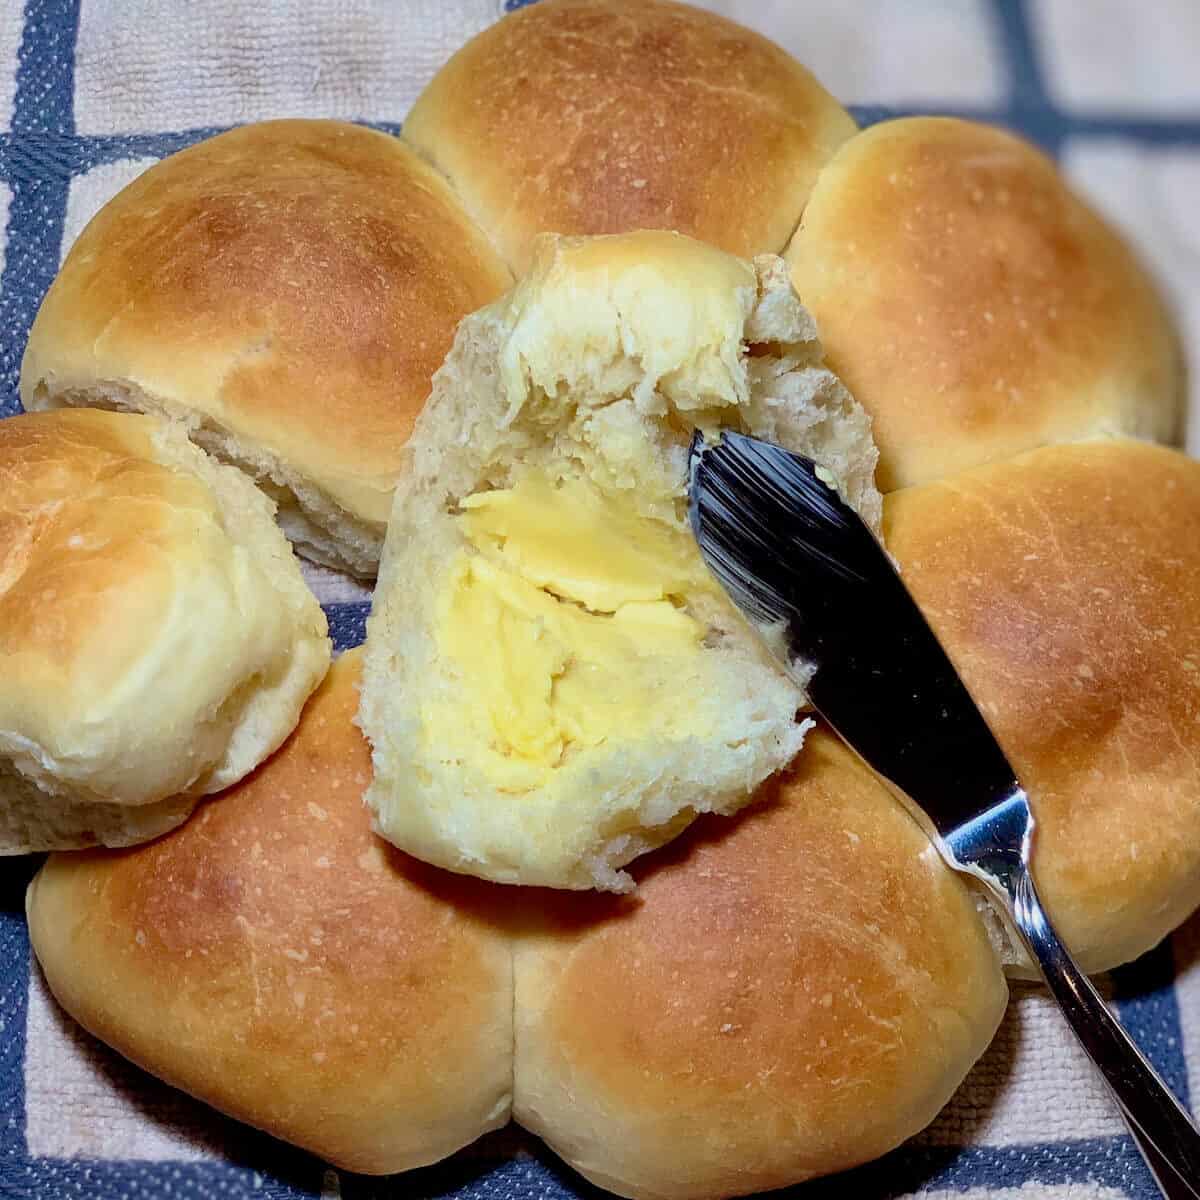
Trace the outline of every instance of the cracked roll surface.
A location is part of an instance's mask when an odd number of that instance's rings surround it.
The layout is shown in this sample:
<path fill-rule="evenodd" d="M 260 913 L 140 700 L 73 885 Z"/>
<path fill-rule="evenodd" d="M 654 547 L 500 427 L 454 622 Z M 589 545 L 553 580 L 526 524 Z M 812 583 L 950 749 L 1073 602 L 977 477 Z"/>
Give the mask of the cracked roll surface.
<path fill-rule="evenodd" d="M 154 165 L 103 207 L 74 244 L 39 311 L 22 364 L 21 397 L 26 409 L 91 404 L 160 413 L 184 422 L 198 442 L 249 472 L 279 501 L 282 526 L 305 555 L 367 577 L 376 569 L 401 450 L 462 316 L 495 298 L 510 282 L 509 273 L 441 178 L 398 139 L 343 122 L 287 120 L 250 125 L 206 140 Z"/>
<path fill-rule="evenodd" d="M 518 274 L 529 266 L 534 236 L 542 232 L 574 234 L 620 233 L 643 228 L 677 230 L 744 257 L 781 251 L 795 228 L 817 171 L 855 128 L 854 121 L 803 66 L 771 41 L 720 16 L 662 0 L 547 0 L 504 18 L 468 43 L 435 76 L 406 119 L 403 136 L 444 174 Z"/>
<path fill-rule="evenodd" d="M 368 750 L 353 722 L 359 654 L 339 658 L 284 748 L 248 780 L 202 808 L 186 826 L 150 845 L 130 850 L 52 856 L 30 886 L 27 903 L 31 941 L 52 993 L 85 1028 L 152 1073 L 230 1115 L 308 1149 L 344 1169 L 382 1175 L 434 1162 L 508 1120 L 511 1094 L 512 1005 L 511 958 L 507 936 L 489 921 L 494 905 L 484 885 L 435 871 L 399 853 L 373 835 L 360 797 L 371 772 Z"/>
<path fill-rule="evenodd" d="M 1051 160 L 1014 135 L 979 123 L 942 118 L 908 118 L 879 123 L 846 142 L 822 172 L 786 256 L 798 291 L 816 319 L 832 367 L 873 417 L 883 491 L 928 481 L 1053 442 L 1115 432 L 1170 442 L 1179 435 L 1183 396 L 1182 355 L 1162 299 L 1132 250 L 1068 185 Z"/>
<path fill-rule="evenodd" d="M 328 667 L 330 652 L 325 616 L 302 580 L 297 560 L 274 522 L 272 504 L 237 471 L 216 464 L 158 417 L 72 411 L 15 416 L 0 422 L 0 853 L 136 843 L 184 821 L 199 795 L 216 791 L 243 777 L 283 741 Z"/>
<path fill-rule="evenodd" d="M 1048 908 L 1064 940 L 1089 972 L 1108 969 L 1148 951 L 1200 904 L 1200 463 L 1174 451 L 1128 440 L 1100 440 L 1046 448 L 942 482 L 893 493 L 886 500 L 885 536 L 906 581 L 994 730 L 1029 793 L 1037 825 L 1032 865 Z"/>

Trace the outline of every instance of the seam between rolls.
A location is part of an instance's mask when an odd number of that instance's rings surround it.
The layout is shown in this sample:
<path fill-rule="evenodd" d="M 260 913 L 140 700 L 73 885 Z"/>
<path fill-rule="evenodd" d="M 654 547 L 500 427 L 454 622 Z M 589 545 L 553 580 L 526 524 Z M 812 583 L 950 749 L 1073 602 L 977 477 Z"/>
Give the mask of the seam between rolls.
<path fill-rule="evenodd" d="M 519 277 L 513 265 L 501 250 L 492 234 L 458 189 L 453 179 L 430 154 L 407 137 L 402 123 L 398 136 L 398 140 L 445 183 L 446 187 L 459 207 L 461 213 L 478 231 L 497 259 L 503 266 L 509 277 L 510 284 L 515 284 Z"/>

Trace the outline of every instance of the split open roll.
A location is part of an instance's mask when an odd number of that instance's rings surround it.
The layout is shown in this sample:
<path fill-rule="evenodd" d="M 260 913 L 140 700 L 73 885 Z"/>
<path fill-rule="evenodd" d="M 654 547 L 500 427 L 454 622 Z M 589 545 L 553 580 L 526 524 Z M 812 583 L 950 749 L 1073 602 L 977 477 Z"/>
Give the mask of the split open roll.
<path fill-rule="evenodd" d="M 617 237 L 541 240 L 530 272 L 506 297 L 464 320 L 408 446 L 368 626 L 361 719 L 373 747 L 374 779 L 367 796 L 381 834 L 427 862 L 502 882 L 618 891 L 631 886 L 623 864 L 674 837 L 703 811 L 733 812 L 748 802 L 760 781 L 790 762 L 803 741 L 803 692 L 772 660 L 704 567 L 686 520 L 688 449 L 695 429 L 744 428 L 816 456 L 870 521 L 877 522 L 880 502 L 872 480 L 875 453 L 866 416 L 821 360 L 820 344 L 779 259 L 763 256 L 753 265 L 676 234 L 647 232 Z"/>

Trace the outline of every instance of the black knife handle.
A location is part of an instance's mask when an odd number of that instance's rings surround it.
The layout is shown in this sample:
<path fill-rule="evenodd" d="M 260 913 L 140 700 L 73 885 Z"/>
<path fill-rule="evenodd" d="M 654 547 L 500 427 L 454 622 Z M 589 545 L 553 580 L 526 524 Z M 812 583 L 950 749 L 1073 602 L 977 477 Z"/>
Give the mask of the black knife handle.
<path fill-rule="evenodd" d="M 1015 926 L 1080 1043 L 1102 1074 L 1117 1102 L 1138 1147 L 1164 1195 L 1171 1200 L 1200 1200 L 1200 1129 L 1130 1037 L 1058 937 L 1044 909 L 1029 868 L 1024 864 L 1005 878 L 1005 901 Z"/>

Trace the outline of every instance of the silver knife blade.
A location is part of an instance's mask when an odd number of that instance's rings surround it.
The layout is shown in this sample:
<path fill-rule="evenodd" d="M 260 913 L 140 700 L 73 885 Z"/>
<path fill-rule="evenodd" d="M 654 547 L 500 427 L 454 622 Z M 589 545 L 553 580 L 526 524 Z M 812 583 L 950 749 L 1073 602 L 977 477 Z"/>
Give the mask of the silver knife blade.
<path fill-rule="evenodd" d="M 745 435 L 726 431 L 717 445 L 693 442 L 689 516 L 704 560 L 748 619 L 759 627 L 782 627 L 788 655 L 785 665 L 802 680 L 813 706 L 851 747 L 878 773 L 919 806 L 945 840 L 995 806 L 1004 804 L 1020 786 L 1006 756 L 881 544 L 810 459 Z"/>

